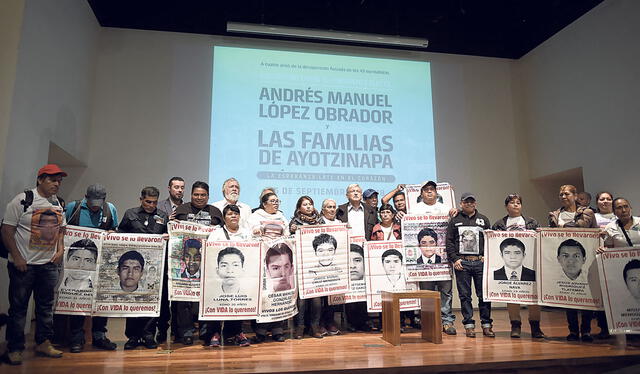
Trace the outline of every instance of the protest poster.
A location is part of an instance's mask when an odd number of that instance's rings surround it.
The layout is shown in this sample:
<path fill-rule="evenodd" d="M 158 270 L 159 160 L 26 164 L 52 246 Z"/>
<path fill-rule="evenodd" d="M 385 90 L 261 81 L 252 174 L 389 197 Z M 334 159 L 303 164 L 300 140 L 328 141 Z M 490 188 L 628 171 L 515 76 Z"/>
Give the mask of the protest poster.
<path fill-rule="evenodd" d="M 610 334 L 640 334 L 640 248 L 636 247 L 627 248 L 610 248 L 597 257 L 604 306 Z"/>
<path fill-rule="evenodd" d="M 190 301 L 195 302 L 200 299 L 200 289 L 202 254 L 206 241 L 211 232 L 215 230 L 218 226 L 209 226 L 201 224 L 184 221 L 170 221 L 168 224 L 169 240 L 168 248 L 169 252 L 168 283 L 168 292 L 169 300 L 176 301 Z"/>
<path fill-rule="evenodd" d="M 261 289 L 260 284 L 262 274 L 260 241 L 207 241 L 203 254 L 202 269 L 203 277 L 201 283 L 199 303 L 199 319 L 204 320 L 232 320 L 255 319 L 258 314 L 258 304 L 260 300 Z"/>
<path fill-rule="evenodd" d="M 263 241 L 261 244 L 261 266 L 263 267 L 261 283 L 261 289 L 259 309 L 259 314 L 256 320 L 259 323 L 265 323 L 285 320 L 292 317 L 297 314 L 297 304 L 298 290 L 296 282 L 296 256 L 294 252 L 296 247 L 294 240 L 281 238 L 268 244 Z"/>
<path fill-rule="evenodd" d="M 418 290 L 418 283 L 408 282 L 406 280 L 403 245 L 402 241 L 370 241 L 365 243 L 365 272 L 367 300 L 367 308 L 368 312 L 382 312 L 382 304 L 381 291 L 409 291 Z M 404 299 L 400 301 L 400 310 L 415 310 L 420 309 L 420 304 L 419 299 Z"/>
<path fill-rule="evenodd" d="M 539 299 L 539 304 L 544 305 L 587 310 L 602 310 L 602 300 L 597 265 L 595 258 L 596 251 L 601 242 L 598 229 L 580 228 L 541 228 L 539 232 L 538 240 L 537 267 L 538 278 L 537 283 Z"/>
<path fill-rule="evenodd" d="M 479 255 L 480 251 L 480 236 L 483 230 L 481 227 L 475 226 L 458 226 L 459 246 L 459 253 L 463 255 Z"/>
<path fill-rule="evenodd" d="M 536 282 L 536 241 L 538 234 L 534 231 L 500 231 L 484 230 L 484 236 L 485 243 L 483 273 L 483 299 L 487 301 L 534 305 L 538 303 L 538 298 Z"/>
<path fill-rule="evenodd" d="M 65 230 L 64 241 L 63 273 L 56 291 L 56 301 L 54 305 L 54 313 L 72 315 L 92 315 L 93 300 L 94 286 L 97 280 L 96 273 L 97 264 L 100 257 L 102 246 L 103 230 L 68 225 Z"/>
<path fill-rule="evenodd" d="M 300 226 L 296 233 L 296 249 L 298 268 L 297 272 L 299 292 L 299 298 L 304 299 L 337 294 L 343 294 L 349 290 L 349 259 L 348 230 L 346 224 L 331 225 Z"/>
<path fill-rule="evenodd" d="M 425 207 L 422 201 L 421 190 L 423 185 L 427 183 L 427 181 L 421 184 L 407 184 L 404 189 L 407 212 L 409 214 L 435 214 L 440 215 L 448 214 L 449 210 L 456 207 L 456 202 L 453 187 L 447 182 L 436 183 L 437 187 L 436 188 L 437 195 L 436 200 L 436 204 L 429 208 Z"/>
<path fill-rule="evenodd" d="M 448 260 L 445 248 L 446 234 L 449 219 L 449 215 L 412 215 L 408 214 L 403 217 L 402 222 L 402 241 L 404 246 L 404 250 L 407 273 L 407 281 L 413 282 L 418 281 L 438 281 L 451 279 L 451 266 Z"/>
<path fill-rule="evenodd" d="M 350 277 L 349 288 L 349 292 L 344 294 L 330 295 L 328 298 L 329 305 L 337 305 L 356 302 L 365 302 L 367 298 L 366 293 L 364 257 L 364 248 L 363 248 L 365 240 L 364 236 L 349 236 L 349 241 L 350 245 L 349 252 L 349 273 Z"/>
<path fill-rule="evenodd" d="M 104 237 L 101 256 L 98 265 L 98 281 L 94 293 L 94 315 L 112 317 L 158 317 L 160 310 L 160 303 L 165 255 L 165 240 L 159 235 L 112 233 Z"/>

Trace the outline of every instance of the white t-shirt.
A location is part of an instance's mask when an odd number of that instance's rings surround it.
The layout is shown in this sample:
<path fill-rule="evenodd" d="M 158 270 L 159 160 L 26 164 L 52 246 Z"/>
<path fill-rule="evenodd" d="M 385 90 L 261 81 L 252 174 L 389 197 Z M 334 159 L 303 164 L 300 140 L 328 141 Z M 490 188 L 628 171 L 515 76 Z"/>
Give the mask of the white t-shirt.
<path fill-rule="evenodd" d="M 617 218 L 614 213 L 603 214 L 595 212 L 595 216 L 598 227 L 602 228 L 606 227 L 609 223 L 616 220 Z"/>
<path fill-rule="evenodd" d="M 575 216 L 576 212 L 561 211 L 558 218 L 558 226 L 563 228 L 566 223 L 574 221 Z"/>
<path fill-rule="evenodd" d="M 252 214 L 250 206 L 244 203 L 238 201 L 234 204 L 239 207 L 240 211 L 240 226 L 248 228 L 248 220 L 251 214 Z M 224 209 L 229 204 L 226 199 L 222 199 L 211 204 L 220 210 L 222 213 Z"/>
<path fill-rule="evenodd" d="M 521 231 L 526 230 L 526 223 L 523 217 L 521 216 L 517 216 L 519 217 L 509 217 L 507 218 L 506 227 L 507 231 Z"/>
<path fill-rule="evenodd" d="M 412 214 L 423 214 L 444 215 L 448 215 L 450 208 L 443 204 L 444 203 L 437 202 L 433 205 L 429 205 L 421 201 L 412 209 Z"/>
<path fill-rule="evenodd" d="M 614 220 L 608 224 L 604 229 L 606 233 L 605 245 L 609 246 L 618 247 L 627 247 L 629 246 L 625 236 L 621 229 L 616 220 Z M 628 236 L 631 241 L 633 246 L 640 246 L 640 217 L 633 216 L 633 223 L 630 229 L 626 230 Z"/>
<path fill-rule="evenodd" d="M 19 194 L 8 203 L 4 217 L 4 224 L 16 227 L 15 241 L 20 254 L 26 260 L 27 264 L 38 265 L 49 263 L 55 254 L 60 233 L 60 228 L 66 225 L 65 217 L 59 201 L 55 195 L 48 199 L 43 197 L 38 192 L 36 187 L 33 191 L 34 197 L 33 202 L 25 212 L 21 201 L 25 199 L 25 193 Z M 10 253 L 8 261 L 14 262 Z"/>
<path fill-rule="evenodd" d="M 208 238 L 209 241 L 231 240 L 236 241 L 241 241 L 250 239 L 252 236 L 250 230 L 247 228 L 240 227 L 235 233 L 227 231 L 229 238 L 226 237 L 225 232 L 225 228 L 219 227 L 212 231 Z"/>
<path fill-rule="evenodd" d="M 392 240 L 396 240 L 394 235 L 393 237 L 392 233 L 393 225 L 388 227 L 385 227 L 381 225 L 382 226 L 380 226 L 383 233 L 384 239 L 386 241 Z"/>

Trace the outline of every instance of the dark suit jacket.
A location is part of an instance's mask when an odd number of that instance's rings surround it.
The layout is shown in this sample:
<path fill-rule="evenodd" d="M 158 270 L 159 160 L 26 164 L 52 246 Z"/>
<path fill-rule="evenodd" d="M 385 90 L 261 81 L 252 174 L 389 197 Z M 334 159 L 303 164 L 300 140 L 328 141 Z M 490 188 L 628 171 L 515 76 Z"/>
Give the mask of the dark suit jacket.
<path fill-rule="evenodd" d="M 360 203 L 364 210 L 364 220 L 365 240 L 370 240 L 372 234 L 373 228 L 378 222 L 377 217 L 377 213 L 375 209 L 363 203 Z M 336 218 L 342 222 L 348 223 L 348 207 L 349 203 L 344 203 L 346 204 L 339 205 L 337 211 Z"/>
<path fill-rule="evenodd" d="M 438 264 L 442 262 L 442 257 L 436 254 L 436 258 L 435 263 Z M 424 264 L 422 255 L 417 260 L 417 264 Z"/>
<path fill-rule="evenodd" d="M 521 277 L 520 281 L 536 281 L 535 271 L 531 269 L 527 268 L 523 266 L 522 269 Z M 504 265 L 503 267 L 495 271 L 494 272 L 494 280 L 508 280 L 507 274 L 506 273 Z"/>

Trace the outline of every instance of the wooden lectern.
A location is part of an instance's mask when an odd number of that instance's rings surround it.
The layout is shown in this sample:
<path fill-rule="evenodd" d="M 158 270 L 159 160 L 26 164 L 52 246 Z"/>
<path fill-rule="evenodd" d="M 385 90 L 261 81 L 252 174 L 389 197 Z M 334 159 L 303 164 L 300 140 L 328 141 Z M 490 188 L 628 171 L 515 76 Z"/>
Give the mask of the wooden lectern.
<path fill-rule="evenodd" d="M 400 299 L 420 299 L 421 303 L 421 316 L 422 338 L 436 344 L 442 344 L 442 333 L 440 295 L 439 291 L 432 291 L 421 290 L 417 291 L 392 292 L 384 291 L 381 292 L 382 298 L 382 317 L 383 339 L 393 345 L 400 345 L 400 312 L 399 303 Z"/>

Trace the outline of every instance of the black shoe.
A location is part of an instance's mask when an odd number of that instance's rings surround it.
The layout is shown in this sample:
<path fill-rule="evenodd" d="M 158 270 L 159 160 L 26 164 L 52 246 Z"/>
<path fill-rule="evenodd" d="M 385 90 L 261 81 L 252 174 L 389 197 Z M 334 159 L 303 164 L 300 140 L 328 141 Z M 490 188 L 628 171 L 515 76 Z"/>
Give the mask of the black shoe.
<path fill-rule="evenodd" d="M 590 334 L 591 333 L 583 333 L 581 337 L 582 342 L 586 342 L 588 343 L 593 342 L 594 339 L 593 338 Z"/>
<path fill-rule="evenodd" d="M 157 348 L 157 344 L 153 336 L 149 335 L 150 336 L 145 336 L 142 341 L 142 344 L 148 349 L 155 349 Z"/>
<path fill-rule="evenodd" d="M 158 332 L 156 335 L 155 339 L 158 344 L 161 344 L 166 342 L 167 340 L 167 333 L 165 332 Z"/>
<path fill-rule="evenodd" d="M 70 345 L 70 352 L 73 353 L 79 353 L 83 351 L 84 349 L 84 345 L 80 343 L 74 343 Z"/>
<path fill-rule="evenodd" d="M 286 339 L 283 334 L 276 334 L 272 337 L 275 342 L 284 342 Z"/>
<path fill-rule="evenodd" d="M 112 342 L 107 338 L 106 337 L 101 339 L 95 340 L 92 341 L 92 346 L 99 349 L 111 351 L 116 350 L 117 346 L 117 344 Z"/>
<path fill-rule="evenodd" d="M 193 343 L 193 338 L 190 336 L 186 336 L 182 338 L 182 344 L 185 345 L 192 345 Z"/>
<path fill-rule="evenodd" d="M 567 335 L 566 340 L 569 341 L 578 341 L 580 338 L 578 334 L 578 333 L 571 332 Z"/>
<path fill-rule="evenodd" d="M 126 350 L 132 350 L 136 348 L 141 344 L 139 338 L 129 338 L 127 342 L 125 343 L 124 348 Z"/>
<path fill-rule="evenodd" d="M 593 334 L 593 338 L 600 340 L 604 340 L 612 338 L 608 331 L 604 330 L 601 330 L 598 334 L 594 335 Z"/>
<path fill-rule="evenodd" d="M 251 343 L 254 344 L 259 344 L 264 342 L 266 338 L 266 336 L 261 334 L 257 334 L 251 339 Z"/>

